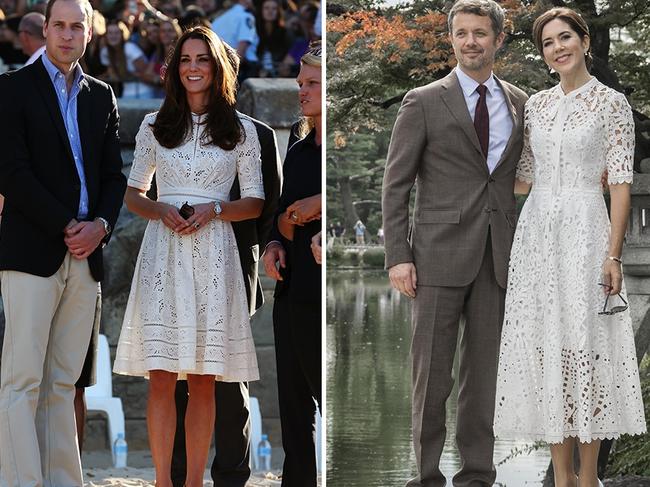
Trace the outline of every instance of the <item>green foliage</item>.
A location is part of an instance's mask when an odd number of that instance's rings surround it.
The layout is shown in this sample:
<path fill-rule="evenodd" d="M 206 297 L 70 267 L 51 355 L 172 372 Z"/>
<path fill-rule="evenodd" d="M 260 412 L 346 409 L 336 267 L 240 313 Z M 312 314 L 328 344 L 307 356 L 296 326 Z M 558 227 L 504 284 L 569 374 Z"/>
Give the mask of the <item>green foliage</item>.
<path fill-rule="evenodd" d="M 508 455 L 499 461 L 496 465 L 496 467 L 499 467 L 521 455 L 528 455 L 533 452 L 543 449 L 548 449 L 548 444 L 542 441 L 537 441 L 533 443 L 525 445 L 521 447 L 515 447 L 511 449 Z"/>
<path fill-rule="evenodd" d="M 327 250 L 327 261 L 328 267 L 332 266 L 333 267 L 340 267 L 344 252 L 344 247 L 336 245 Z"/>
<path fill-rule="evenodd" d="M 363 254 L 363 263 L 364 267 L 384 268 L 385 258 L 384 247 L 372 247 L 365 250 Z"/>
<path fill-rule="evenodd" d="M 634 436 L 624 435 L 615 442 L 613 451 L 610 455 L 607 475 L 612 476 L 620 474 L 625 475 L 633 475 L 650 476 L 650 433 L 645 433 L 647 434 Z M 650 376 L 649 365 L 645 364 L 646 373 L 642 375 L 642 390 L 646 421 L 650 418 Z"/>
<path fill-rule="evenodd" d="M 341 265 L 346 266 L 355 266 L 353 267 L 359 266 L 361 260 L 361 256 L 359 252 L 355 249 L 356 250 L 349 250 L 344 252 L 341 259 Z"/>

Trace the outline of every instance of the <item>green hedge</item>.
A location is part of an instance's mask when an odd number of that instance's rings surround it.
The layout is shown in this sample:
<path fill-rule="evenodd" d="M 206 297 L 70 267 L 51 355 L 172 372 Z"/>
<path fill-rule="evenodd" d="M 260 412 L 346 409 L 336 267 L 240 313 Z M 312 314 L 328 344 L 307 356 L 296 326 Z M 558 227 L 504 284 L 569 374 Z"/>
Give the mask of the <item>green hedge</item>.
<path fill-rule="evenodd" d="M 609 459 L 609 464 L 607 470 L 607 476 L 610 477 L 617 474 L 628 475 L 650 476 L 650 433 L 645 433 L 647 434 L 634 436 L 624 435 L 615 442 L 613 451 Z M 650 418 L 650 359 L 642 364 L 642 392 L 645 411 L 646 423 Z"/>
<path fill-rule="evenodd" d="M 353 267 L 368 268 L 383 269 L 385 256 L 383 247 L 373 247 L 365 249 L 366 250 L 353 247 L 345 247 L 335 246 L 327 252 L 328 267 Z"/>

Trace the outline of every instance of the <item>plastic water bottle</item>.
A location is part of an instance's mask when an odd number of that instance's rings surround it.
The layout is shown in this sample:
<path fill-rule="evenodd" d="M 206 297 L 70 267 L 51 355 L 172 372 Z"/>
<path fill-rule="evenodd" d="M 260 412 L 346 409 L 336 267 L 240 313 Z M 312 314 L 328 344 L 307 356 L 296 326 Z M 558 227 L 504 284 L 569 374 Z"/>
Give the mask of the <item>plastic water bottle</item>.
<path fill-rule="evenodd" d="M 259 467 L 265 472 L 269 472 L 271 469 L 271 456 L 272 450 L 270 442 L 268 440 L 268 435 L 263 434 L 260 442 L 258 446 L 258 457 Z"/>
<path fill-rule="evenodd" d="M 114 464 L 115 468 L 123 468 L 127 466 L 127 458 L 128 448 L 126 440 L 124 438 L 124 433 L 118 433 L 118 436 L 114 443 L 113 447 L 114 459 Z"/>

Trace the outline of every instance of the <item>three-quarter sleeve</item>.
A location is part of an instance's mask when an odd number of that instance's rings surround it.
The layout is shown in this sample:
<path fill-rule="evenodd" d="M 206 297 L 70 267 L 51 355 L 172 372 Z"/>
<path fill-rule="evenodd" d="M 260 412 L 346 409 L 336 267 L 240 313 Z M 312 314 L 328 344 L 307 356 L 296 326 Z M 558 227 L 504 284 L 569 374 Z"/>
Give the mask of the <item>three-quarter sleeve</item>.
<path fill-rule="evenodd" d="M 633 177 L 633 173 L 635 138 L 634 123 L 631 108 L 624 95 L 620 93 L 616 93 L 612 98 L 611 102 L 608 108 L 608 116 L 606 148 L 606 162 L 608 177 L 608 184 L 632 183 Z"/>
<path fill-rule="evenodd" d="M 156 147 L 157 143 L 150 125 L 155 119 L 155 114 L 150 114 L 145 117 L 137 133 L 134 154 L 134 158 L 128 181 L 128 186 L 141 190 L 146 191 L 150 189 L 156 166 L 155 162 L 156 156 Z"/>
<path fill-rule="evenodd" d="M 523 144 L 522 152 L 516 168 L 516 178 L 521 181 L 529 184 L 533 184 L 534 168 L 534 158 L 530 143 L 530 112 L 532 108 L 532 97 L 525 103 L 524 116 L 524 121 Z"/>
<path fill-rule="evenodd" d="M 244 120 L 243 124 L 246 135 L 244 141 L 237 146 L 237 171 L 240 188 L 240 194 L 242 198 L 247 197 L 251 197 L 261 199 L 265 199 L 261 166 L 261 149 L 256 129 L 251 122 Z"/>

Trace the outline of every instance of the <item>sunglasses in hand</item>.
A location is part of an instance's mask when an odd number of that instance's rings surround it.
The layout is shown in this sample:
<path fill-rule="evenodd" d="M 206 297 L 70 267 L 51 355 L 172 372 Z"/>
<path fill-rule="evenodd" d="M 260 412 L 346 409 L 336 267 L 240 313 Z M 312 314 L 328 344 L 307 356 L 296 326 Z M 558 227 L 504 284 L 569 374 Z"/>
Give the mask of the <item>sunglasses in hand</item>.
<path fill-rule="evenodd" d="M 614 306 L 607 311 L 607 306 L 610 295 L 611 294 L 607 293 L 606 297 L 602 311 L 598 312 L 599 315 L 611 315 L 619 313 L 625 311 L 628 307 L 628 302 L 619 294 L 616 295 L 623 301 L 624 305 Z M 606 288 L 611 289 L 612 285 L 601 283 L 597 284 Z"/>

